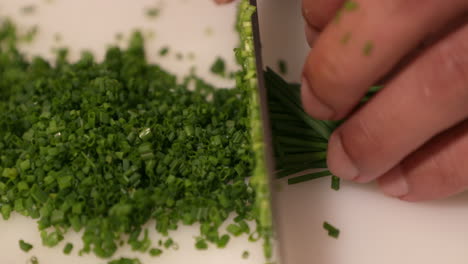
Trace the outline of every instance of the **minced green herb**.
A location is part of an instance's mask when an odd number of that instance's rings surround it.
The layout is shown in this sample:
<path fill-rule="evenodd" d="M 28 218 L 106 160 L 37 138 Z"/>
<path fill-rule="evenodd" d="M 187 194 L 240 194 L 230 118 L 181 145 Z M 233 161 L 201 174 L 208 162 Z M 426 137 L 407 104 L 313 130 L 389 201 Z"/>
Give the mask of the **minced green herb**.
<path fill-rule="evenodd" d="M 172 238 L 168 238 L 164 243 L 164 247 L 167 249 L 171 247 L 174 243 L 174 242 Z"/>
<path fill-rule="evenodd" d="M 37 9 L 37 6 L 33 5 L 29 5 L 22 7 L 20 10 L 22 14 L 26 15 L 30 15 L 35 13 Z"/>
<path fill-rule="evenodd" d="M 356 2 L 352 0 L 348 0 L 344 2 L 342 8 L 341 8 L 337 11 L 334 19 L 335 23 L 338 23 L 341 19 L 342 16 L 344 12 L 351 12 L 356 10 L 359 8 L 359 4 Z"/>
<path fill-rule="evenodd" d="M 367 41 L 369 42 L 366 42 L 363 48 L 363 54 L 366 56 L 370 56 L 373 51 L 374 47 L 374 45 L 372 41 Z"/>
<path fill-rule="evenodd" d="M 350 32 L 346 32 L 348 33 L 345 33 L 341 39 L 341 44 L 345 45 L 350 42 L 351 36 L 352 36 Z"/>
<path fill-rule="evenodd" d="M 141 261 L 135 258 L 135 259 L 126 258 L 122 257 L 122 258 L 115 260 L 109 261 L 108 264 L 142 264 Z"/>
<path fill-rule="evenodd" d="M 164 236 L 182 224 L 200 223 L 200 237 L 195 241 L 196 247 L 203 248 L 211 243 L 224 248 L 229 240 L 229 235 L 219 233 L 220 226 L 232 215 L 236 215 L 235 233 L 247 233 L 253 242 L 263 237 L 265 254 L 268 258 L 272 255 L 272 224 L 266 173 L 253 46 L 251 17 L 256 9 L 244 0 L 240 3 L 238 27 L 242 43 L 236 51 L 236 57 L 242 68 L 236 75 L 238 89 L 216 89 L 195 76 L 188 76 L 179 84 L 176 77 L 158 66 L 146 62 L 143 34 L 137 32 L 132 35 L 127 48 L 109 47 L 103 61 L 97 62 L 91 53 L 85 51 L 77 62 L 69 62 L 66 49 L 57 49 L 55 62 L 50 62 L 40 57 L 29 60 L 15 47 L 21 40 L 13 23 L 6 21 L 0 22 L 0 149 L 0 196 L 2 200 L 0 211 L 4 219 L 8 219 L 12 211 L 37 220 L 43 244 L 52 248 L 62 241 L 66 230 L 82 231 L 83 247 L 79 254 L 93 253 L 102 258 L 110 258 L 121 244 L 122 237 L 129 236 L 127 243 L 136 251 L 155 253 L 147 230 L 142 230 L 141 226 L 151 219 L 156 220 L 156 230 Z M 112 264 L 139 263 L 137 260 L 123 258 L 108 262 Z M 251 231 L 246 221 L 257 221 L 257 229 Z M 168 239 L 163 245 L 168 247 Z M 172 243 L 174 249 L 179 247 Z"/>
<path fill-rule="evenodd" d="M 288 71 L 286 62 L 283 60 L 279 60 L 278 63 L 278 68 L 280 73 L 284 75 L 285 73 L 286 75 Z"/>
<path fill-rule="evenodd" d="M 159 52 L 159 54 L 160 56 L 164 56 L 168 54 L 169 52 L 169 47 L 165 46 L 166 47 L 162 47 Z"/>
<path fill-rule="evenodd" d="M 208 249 L 208 245 L 206 241 L 207 240 L 201 239 L 200 239 L 196 242 L 195 247 L 200 250 L 204 250 Z"/>
<path fill-rule="evenodd" d="M 37 258 L 38 257 L 32 256 L 28 261 L 27 263 L 30 264 L 39 264 L 39 262 Z"/>
<path fill-rule="evenodd" d="M 160 8 L 154 7 L 150 8 L 147 8 L 145 11 L 146 16 L 149 18 L 155 18 L 159 16 L 160 12 Z"/>
<path fill-rule="evenodd" d="M 248 259 L 250 255 L 249 251 L 243 251 L 242 256 L 243 259 Z"/>
<path fill-rule="evenodd" d="M 25 252 L 29 252 L 33 247 L 32 245 L 28 243 L 23 240 L 19 240 L 19 245 L 20 249 L 24 251 Z"/>
<path fill-rule="evenodd" d="M 344 2 L 343 9 L 346 11 L 354 11 L 358 9 L 359 8 L 359 4 L 356 2 L 352 0 L 348 0 Z"/>
<path fill-rule="evenodd" d="M 152 257 L 156 257 L 161 255 L 164 252 L 160 249 L 156 248 L 151 248 L 153 249 L 150 249 L 149 253 Z"/>
<path fill-rule="evenodd" d="M 253 174 L 254 167 L 246 102 L 242 99 L 243 89 L 216 89 L 195 77 L 187 77 L 183 83 L 177 83 L 175 77 L 161 68 L 146 61 L 142 35 L 136 32 L 131 39 L 128 48 L 110 47 L 102 63 L 95 61 L 92 53 L 83 53 L 82 58 L 73 64 L 67 60 L 66 51 L 61 51 L 53 64 L 39 57 L 29 62 L 13 45 L 2 45 L 18 41 L 11 24 L 0 25 L 0 45 L 1 49 L 0 72 L 0 145 L 2 152 L 0 163 L 0 194 L 4 201 L 1 206 L 2 217 L 8 219 L 12 210 L 37 220 L 44 245 L 53 247 L 62 241 L 65 229 L 83 230 L 84 253 L 92 252 L 100 257 L 111 257 L 117 249 L 123 235 L 127 233 L 132 250 L 147 251 L 152 244 L 141 226 L 151 219 L 156 219 L 156 230 L 165 235 L 182 224 L 201 223 L 204 227 L 199 234 L 205 241 L 223 247 L 229 240 L 217 230 L 232 213 L 245 220 L 258 219 L 253 210 L 255 202 L 255 191 L 246 179 Z M 189 84 L 195 86 L 194 92 L 188 89 Z"/>
<path fill-rule="evenodd" d="M 218 57 L 217 57 L 215 61 L 212 65 L 210 69 L 211 69 L 211 72 L 219 76 L 224 77 L 226 76 L 226 67 L 225 62 L 222 58 Z"/>
<path fill-rule="evenodd" d="M 336 240 L 339 236 L 340 232 L 340 230 L 335 227 L 327 222 L 325 221 L 323 224 L 323 228 L 327 231 L 329 236 L 335 238 Z"/>
<path fill-rule="evenodd" d="M 338 191 L 340 189 L 340 185 L 341 179 L 336 176 L 333 175 L 332 177 L 331 188 L 336 191 Z"/>
<path fill-rule="evenodd" d="M 69 255 L 73 249 L 73 244 L 71 243 L 67 243 L 64 248 L 63 251 L 64 254 Z"/>

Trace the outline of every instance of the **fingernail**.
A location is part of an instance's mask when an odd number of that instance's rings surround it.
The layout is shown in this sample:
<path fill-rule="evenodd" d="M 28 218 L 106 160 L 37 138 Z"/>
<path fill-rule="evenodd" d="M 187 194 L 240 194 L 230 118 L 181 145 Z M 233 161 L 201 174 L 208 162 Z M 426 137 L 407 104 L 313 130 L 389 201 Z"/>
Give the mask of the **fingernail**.
<path fill-rule="evenodd" d="M 341 137 L 338 133 L 333 133 L 329 141 L 328 154 L 327 160 L 329 169 L 333 174 L 341 178 L 348 180 L 353 180 L 359 176 L 359 171 L 358 169 L 349 157 L 347 153 L 345 152 L 342 144 Z"/>
<path fill-rule="evenodd" d="M 304 77 L 302 80 L 301 92 L 302 94 L 303 105 L 304 109 L 308 114 L 321 119 L 330 119 L 333 117 L 334 113 L 333 109 L 322 103 L 316 96 L 313 91 L 310 87 L 308 82 Z"/>
<path fill-rule="evenodd" d="M 401 197 L 407 195 L 409 192 L 409 187 L 408 183 L 406 179 L 401 171 L 401 168 L 398 166 L 386 174 L 379 183 L 381 190 L 387 195 L 393 197 Z"/>

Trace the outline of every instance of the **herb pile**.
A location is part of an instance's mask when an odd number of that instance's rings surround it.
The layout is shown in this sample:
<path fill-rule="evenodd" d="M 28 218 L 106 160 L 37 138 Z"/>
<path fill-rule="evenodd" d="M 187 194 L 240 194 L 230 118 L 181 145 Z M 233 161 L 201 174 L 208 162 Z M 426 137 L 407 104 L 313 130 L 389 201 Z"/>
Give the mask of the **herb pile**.
<path fill-rule="evenodd" d="M 197 248 L 205 249 L 213 245 L 223 247 L 229 242 L 229 235 L 249 234 L 251 240 L 271 237 L 271 229 L 268 200 L 261 150 L 254 142 L 261 142 L 256 131 L 259 121 L 253 102 L 255 76 L 251 75 L 252 59 L 243 46 L 237 50 L 238 58 L 245 70 L 237 74 L 240 89 L 216 89 L 194 76 L 187 77 L 183 83 L 177 83 L 175 76 L 146 61 L 143 36 L 138 32 L 134 34 L 127 48 L 110 47 L 102 63 L 95 61 L 91 53 L 85 52 L 78 62 L 68 62 L 66 50 L 61 50 L 53 64 L 37 56 L 29 62 L 16 47 L 19 40 L 13 23 L 4 20 L 0 26 L 0 213 L 7 220 L 13 211 L 37 220 L 44 245 L 52 247 L 59 244 L 68 230 L 83 231 L 84 246 L 79 253 L 92 253 L 107 259 L 115 253 L 124 234 L 128 235 L 127 243 L 135 250 L 156 256 L 162 254 L 163 248 L 152 244 L 147 231 L 141 227 L 151 219 L 156 220 L 155 229 L 163 236 L 167 236 L 181 224 L 188 225 L 200 222 L 200 235 L 194 241 Z M 225 231 L 219 228 L 232 213 L 236 216 L 234 222 Z M 241 9 L 240 15 L 243 22 L 250 20 L 252 9 Z M 246 221 L 256 220 L 259 224 L 257 230 L 251 230 Z M 71 252 L 73 245 L 67 244 L 63 250 L 67 254 Z M 271 255 L 270 240 L 265 245 L 267 255 Z M 261 188 L 255 191 L 248 179 L 253 175 L 253 185 Z"/>

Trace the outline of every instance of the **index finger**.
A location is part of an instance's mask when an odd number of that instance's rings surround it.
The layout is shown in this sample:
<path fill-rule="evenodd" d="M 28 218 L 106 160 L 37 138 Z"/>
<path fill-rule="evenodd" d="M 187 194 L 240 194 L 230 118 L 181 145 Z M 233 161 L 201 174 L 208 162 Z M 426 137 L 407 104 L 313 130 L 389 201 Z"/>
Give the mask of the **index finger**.
<path fill-rule="evenodd" d="M 467 7 L 468 2 L 464 0 L 450 0 L 446 1 L 434 0 L 418 1 L 396 0 L 348 0 L 338 12 L 333 22 L 328 25 L 318 39 L 308 57 L 304 68 L 302 93 L 305 110 L 310 114 L 320 119 L 341 119 L 350 112 L 366 92 L 368 88 L 396 66 L 400 60 L 414 49 L 430 34 L 436 29 L 441 28 L 453 18 L 463 15 Z"/>

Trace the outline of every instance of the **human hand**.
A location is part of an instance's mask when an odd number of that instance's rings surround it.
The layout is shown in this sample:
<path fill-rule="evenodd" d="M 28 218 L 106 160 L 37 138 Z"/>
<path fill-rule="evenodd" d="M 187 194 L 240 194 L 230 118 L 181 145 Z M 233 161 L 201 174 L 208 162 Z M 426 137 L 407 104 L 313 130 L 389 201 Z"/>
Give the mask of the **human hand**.
<path fill-rule="evenodd" d="M 418 1 L 396 0 L 355 0 L 351 1 L 335 0 L 303 0 L 303 12 L 306 22 L 306 32 L 309 42 L 314 45 L 304 66 L 302 93 L 304 107 L 309 114 L 320 119 L 341 119 L 348 116 L 347 121 L 332 134 L 329 144 L 328 164 L 330 170 L 339 177 L 361 183 L 377 180 L 384 193 L 408 201 L 416 201 L 442 198 L 466 190 L 468 186 L 468 21 L 468 0 L 434 0 Z M 360 109 L 353 111 L 370 86 L 382 79 L 386 80 L 384 89 Z M 322 31 L 314 44 L 314 31 Z"/>

